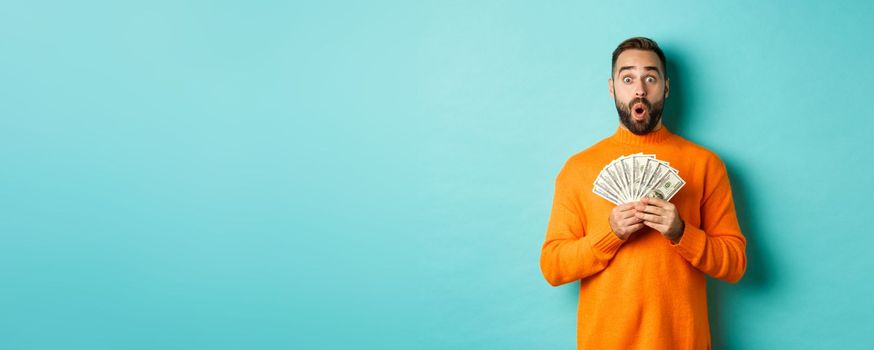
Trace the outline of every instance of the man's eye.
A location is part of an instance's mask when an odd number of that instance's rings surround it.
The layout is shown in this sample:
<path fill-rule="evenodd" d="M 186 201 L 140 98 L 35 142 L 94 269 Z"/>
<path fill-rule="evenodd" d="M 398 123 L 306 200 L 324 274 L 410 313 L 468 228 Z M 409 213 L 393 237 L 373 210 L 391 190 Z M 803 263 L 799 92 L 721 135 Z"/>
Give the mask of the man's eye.
<path fill-rule="evenodd" d="M 646 82 L 650 83 L 654 83 L 656 82 L 656 78 L 651 76 L 646 78 Z"/>
<path fill-rule="evenodd" d="M 624 77 L 623 80 L 623 82 L 628 83 L 629 83 L 633 80 L 629 77 Z"/>

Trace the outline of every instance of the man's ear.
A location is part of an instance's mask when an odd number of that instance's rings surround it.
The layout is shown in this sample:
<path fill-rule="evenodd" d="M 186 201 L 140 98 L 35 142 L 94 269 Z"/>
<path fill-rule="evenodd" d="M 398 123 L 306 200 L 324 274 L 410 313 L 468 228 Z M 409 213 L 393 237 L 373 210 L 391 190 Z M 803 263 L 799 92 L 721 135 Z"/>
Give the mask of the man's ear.
<path fill-rule="evenodd" d="M 608 80 L 608 88 L 610 96 L 615 99 L 614 92 L 613 83 L 613 79 L 611 78 L 609 79 Z"/>
<path fill-rule="evenodd" d="M 665 81 L 665 99 L 667 99 L 669 95 L 670 91 L 670 80 L 668 77 Z"/>

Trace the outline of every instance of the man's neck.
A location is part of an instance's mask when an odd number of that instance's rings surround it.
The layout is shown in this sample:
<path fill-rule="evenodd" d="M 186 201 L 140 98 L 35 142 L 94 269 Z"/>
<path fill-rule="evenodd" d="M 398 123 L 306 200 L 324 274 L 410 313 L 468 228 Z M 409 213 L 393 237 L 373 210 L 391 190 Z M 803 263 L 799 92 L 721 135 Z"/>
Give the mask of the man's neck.
<path fill-rule="evenodd" d="M 651 133 L 657 131 L 662 128 L 662 121 L 660 120 L 652 131 L 649 132 Z M 619 127 L 626 130 L 630 130 L 620 121 L 619 123 Z"/>

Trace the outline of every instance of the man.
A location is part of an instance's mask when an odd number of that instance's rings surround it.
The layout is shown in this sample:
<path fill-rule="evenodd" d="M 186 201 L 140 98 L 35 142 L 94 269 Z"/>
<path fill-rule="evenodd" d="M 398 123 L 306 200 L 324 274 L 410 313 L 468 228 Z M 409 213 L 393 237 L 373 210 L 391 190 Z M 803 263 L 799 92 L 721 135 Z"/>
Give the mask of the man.
<path fill-rule="evenodd" d="M 623 41 L 613 53 L 612 77 L 607 83 L 619 114 L 620 125 L 614 134 L 569 158 L 557 176 L 553 203 L 540 260 L 541 271 L 552 286 L 579 281 L 577 345 L 582 349 L 710 349 L 710 340 L 706 294 L 706 275 L 733 283 L 737 282 L 746 271 L 745 238 L 739 228 L 727 173 L 723 162 L 713 153 L 669 131 L 661 122 L 662 110 L 670 89 L 664 54 L 655 42 L 647 38 L 637 37 Z M 601 170 L 614 159 L 639 152 L 654 155 L 674 168 L 686 183 L 669 201 L 646 197 L 636 202 L 616 205 L 592 192 L 592 185 Z"/>

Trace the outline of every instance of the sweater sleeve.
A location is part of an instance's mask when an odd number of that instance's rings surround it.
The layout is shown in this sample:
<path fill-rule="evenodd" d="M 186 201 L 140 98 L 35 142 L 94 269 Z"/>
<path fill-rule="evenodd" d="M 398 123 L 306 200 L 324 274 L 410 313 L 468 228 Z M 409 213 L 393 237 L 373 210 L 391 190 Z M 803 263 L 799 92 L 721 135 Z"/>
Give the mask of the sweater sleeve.
<path fill-rule="evenodd" d="M 578 280 L 602 271 L 608 264 L 624 241 L 613 233 L 605 216 L 591 233 L 584 230 L 586 218 L 581 206 L 585 204 L 580 199 L 582 188 L 580 179 L 566 163 L 557 177 L 551 213 L 546 232 L 546 238 L 541 250 L 540 267 L 545 278 L 552 286 L 557 286 Z"/>
<path fill-rule="evenodd" d="M 714 184 L 708 192 L 705 188 L 705 195 L 701 210 L 702 219 L 700 228 L 687 224 L 680 242 L 674 246 L 677 252 L 695 267 L 710 276 L 733 283 L 739 281 L 746 269 L 746 256 L 745 252 L 746 240 L 739 227 L 727 172 L 724 163 L 717 161 L 712 171 L 708 171 L 708 176 L 712 176 L 713 182 L 706 181 Z"/>

